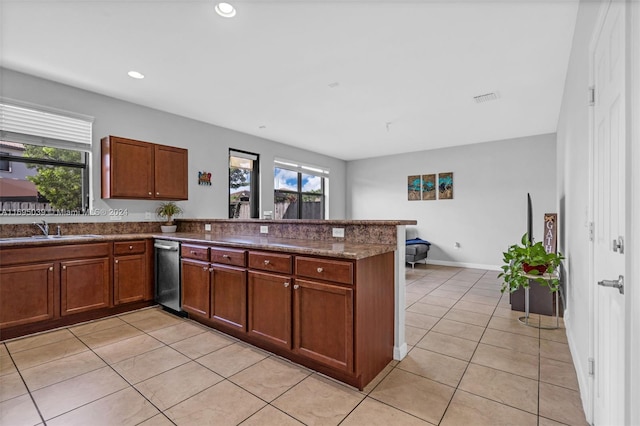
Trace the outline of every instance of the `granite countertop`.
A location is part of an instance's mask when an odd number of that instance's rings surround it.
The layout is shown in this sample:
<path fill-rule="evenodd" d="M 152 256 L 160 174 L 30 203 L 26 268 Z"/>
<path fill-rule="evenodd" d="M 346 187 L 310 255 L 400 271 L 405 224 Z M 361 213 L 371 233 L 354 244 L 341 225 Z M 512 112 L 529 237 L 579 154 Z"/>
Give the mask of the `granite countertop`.
<path fill-rule="evenodd" d="M 0 249 L 68 244 L 110 242 L 144 238 L 154 238 L 180 241 L 184 243 L 204 243 L 227 247 L 234 247 L 250 249 L 256 249 L 322 256 L 351 259 L 360 259 L 394 251 L 397 246 L 389 244 L 362 244 L 343 242 L 280 238 L 264 236 L 250 236 L 226 235 L 207 233 L 147 233 L 141 234 L 74 235 L 66 235 L 61 238 L 54 236 L 48 238 L 40 237 L 8 238 L 0 240 Z"/>

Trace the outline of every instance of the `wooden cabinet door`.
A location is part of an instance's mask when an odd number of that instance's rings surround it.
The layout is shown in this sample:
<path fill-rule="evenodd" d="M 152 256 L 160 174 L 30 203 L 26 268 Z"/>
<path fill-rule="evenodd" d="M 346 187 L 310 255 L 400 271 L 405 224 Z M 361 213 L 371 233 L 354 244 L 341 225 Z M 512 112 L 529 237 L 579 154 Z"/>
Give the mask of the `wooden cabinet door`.
<path fill-rule="evenodd" d="M 42 263 L 0 268 L 0 329 L 25 324 L 52 319 L 56 316 L 54 298 L 54 263 Z"/>
<path fill-rule="evenodd" d="M 253 336 L 264 340 L 270 343 L 291 350 L 291 278 L 287 276 L 249 271 L 248 276 L 248 333 Z"/>
<path fill-rule="evenodd" d="M 155 167 L 154 171 L 155 181 L 155 188 L 154 197 L 157 199 L 184 200 L 188 199 L 188 151 L 185 149 L 160 145 L 154 145 L 155 159 Z"/>
<path fill-rule="evenodd" d="M 123 198 L 148 199 L 153 198 L 154 184 L 154 145 L 149 143 L 122 138 L 110 137 L 109 140 L 111 144 L 110 155 L 110 165 L 111 169 L 105 172 L 110 173 L 110 179 L 111 185 L 109 197 L 118 198 Z M 103 146 L 103 156 L 105 155 Z"/>
<path fill-rule="evenodd" d="M 210 316 L 210 274 L 208 263 L 187 259 L 182 259 L 182 309 L 190 314 L 208 317 Z"/>
<path fill-rule="evenodd" d="M 246 303 L 247 299 L 247 274 L 246 270 L 238 268 L 213 265 L 211 295 L 211 319 L 220 324 L 244 331 L 246 331 L 247 317 Z"/>
<path fill-rule="evenodd" d="M 114 259 L 114 304 L 116 305 L 149 299 L 149 279 L 147 275 L 147 270 L 146 255 L 142 254 L 137 255 L 119 256 Z"/>
<path fill-rule="evenodd" d="M 101 258 L 74 260 L 61 262 L 61 315 L 67 315 L 111 306 L 110 300 L 111 291 L 110 260 L 106 258 Z"/>
<path fill-rule="evenodd" d="M 294 351 L 301 355 L 335 368 L 348 372 L 352 372 L 354 368 L 354 346 L 353 335 L 354 331 L 353 314 L 353 289 L 339 286 L 297 279 L 295 283 L 294 290 L 293 316 L 294 320 Z"/>

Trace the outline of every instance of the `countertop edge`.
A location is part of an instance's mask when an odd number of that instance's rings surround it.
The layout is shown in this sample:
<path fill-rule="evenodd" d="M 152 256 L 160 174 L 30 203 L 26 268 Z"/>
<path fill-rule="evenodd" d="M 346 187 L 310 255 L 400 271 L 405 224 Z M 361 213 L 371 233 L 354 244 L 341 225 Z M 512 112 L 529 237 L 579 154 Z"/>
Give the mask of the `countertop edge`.
<path fill-rule="evenodd" d="M 9 240 L 0 241 L 0 250 L 31 247 L 36 247 L 71 244 L 81 244 L 124 241 L 135 239 L 162 239 L 178 241 L 185 243 L 189 243 L 213 245 L 224 247 L 232 247 L 299 254 L 351 259 L 356 260 L 391 252 L 396 250 L 396 244 L 376 244 L 338 243 L 331 241 L 311 241 L 298 239 L 275 238 L 248 236 L 223 236 L 210 234 L 168 233 L 143 233 L 141 234 L 108 234 L 88 237 L 79 236 L 75 239 L 68 235 L 63 239 L 41 239 L 13 241 Z"/>

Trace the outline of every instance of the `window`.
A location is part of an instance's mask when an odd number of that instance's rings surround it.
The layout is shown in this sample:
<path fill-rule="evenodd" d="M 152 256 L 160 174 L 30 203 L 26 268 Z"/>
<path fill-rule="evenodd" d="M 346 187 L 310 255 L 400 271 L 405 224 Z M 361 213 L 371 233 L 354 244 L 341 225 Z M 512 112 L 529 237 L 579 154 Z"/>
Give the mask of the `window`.
<path fill-rule="evenodd" d="M 284 160 L 276 160 L 274 170 L 274 219 L 324 219 L 326 207 L 326 188 L 329 172 L 319 167 L 300 165 Z"/>
<path fill-rule="evenodd" d="M 0 163 L 10 165 L 12 174 L 11 178 L 0 177 L 0 202 L 3 212 L 14 212 L 19 211 L 23 214 L 77 214 L 86 212 L 89 207 L 89 172 L 91 145 L 91 119 L 86 117 L 78 118 L 23 106 L 16 103 L 0 103 Z"/>
<path fill-rule="evenodd" d="M 259 155 L 242 151 L 233 150 L 229 150 L 229 218 L 237 218 L 242 219 L 255 218 L 259 218 Z"/>
<path fill-rule="evenodd" d="M 9 155 L 9 153 L 7 152 L 0 152 L 0 156 L 2 156 L 3 160 L 0 160 L 0 172 L 11 172 L 11 162 L 7 159 L 3 159 L 6 158 L 4 157 Z"/>

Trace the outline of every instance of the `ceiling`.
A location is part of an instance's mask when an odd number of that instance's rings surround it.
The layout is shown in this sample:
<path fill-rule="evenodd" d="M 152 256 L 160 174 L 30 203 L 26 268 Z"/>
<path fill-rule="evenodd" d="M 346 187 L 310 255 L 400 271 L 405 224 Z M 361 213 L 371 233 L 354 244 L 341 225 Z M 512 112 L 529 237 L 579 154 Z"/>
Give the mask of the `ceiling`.
<path fill-rule="evenodd" d="M 293 0 L 229 0 L 238 10 L 235 18 L 218 17 L 212 2 L 200 0 L 0 0 L 0 66 L 338 158 L 350 160 L 554 132 L 557 124 L 578 5 L 578 0 L 445 0 L 441 1 Z M 499 99 L 476 104 L 474 96 L 494 92 Z M 137 81 L 126 75 L 134 69 L 147 77 Z"/>

